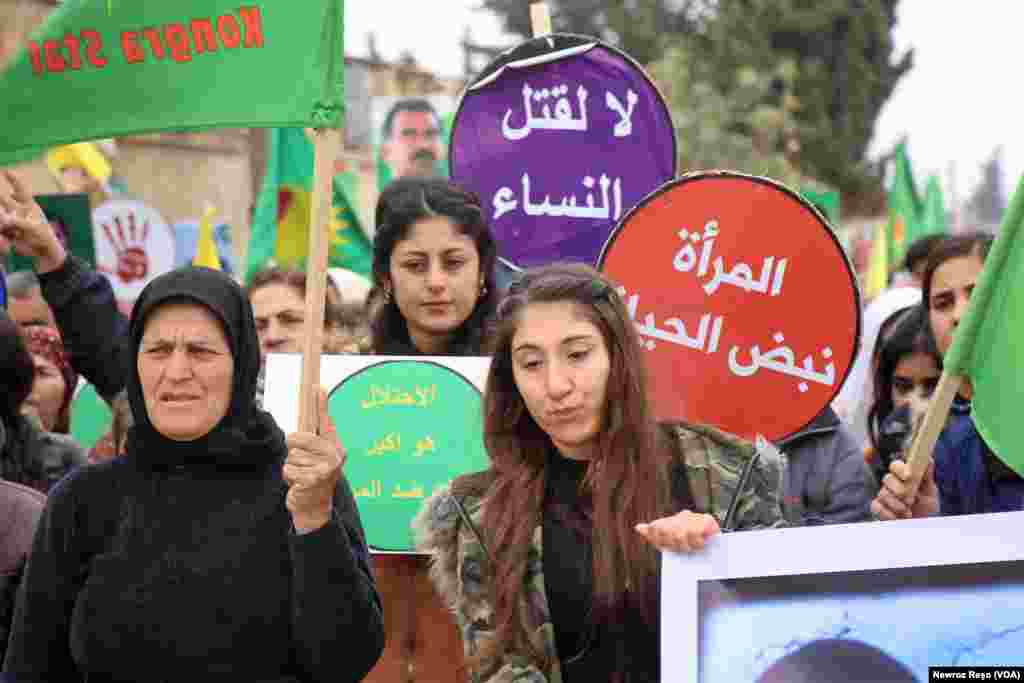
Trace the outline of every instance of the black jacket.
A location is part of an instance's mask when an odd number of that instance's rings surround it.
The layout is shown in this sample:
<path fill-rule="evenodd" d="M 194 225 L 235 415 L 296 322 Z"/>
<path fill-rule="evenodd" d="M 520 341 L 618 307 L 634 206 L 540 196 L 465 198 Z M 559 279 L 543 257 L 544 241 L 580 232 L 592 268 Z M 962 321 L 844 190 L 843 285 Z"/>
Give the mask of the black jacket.
<path fill-rule="evenodd" d="M 827 408 L 806 427 L 796 434 L 779 441 L 776 445 L 788 456 L 783 509 L 788 523 L 795 525 L 814 525 L 866 521 L 870 519 L 870 504 L 878 491 L 878 484 L 865 461 L 863 452 L 853 435 L 831 408 Z"/>
<path fill-rule="evenodd" d="M 69 351 L 72 367 L 95 386 L 100 396 L 109 402 L 124 388 L 126 375 L 125 368 L 126 349 L 128 345 L 128 321 L 119 311 L 114 293 L 107 278 L 91 269 L 78 257 L 69 254 L 62 267 L 52 272 L 39 274 L 42 295 L 53 311 L 59 330 Z"/>
<path fill-rule="evenodd" d="M 87 453 L 69 436 L 42 431 L 32 419 L 20 415 L 6 421 L 0 421 L 0 479 L 25 485 L 45 493 L 70 471 L 87 462 Z"/>
<path fill-rule="evenodd" d="M 382 615 L 359 518 L 348 482 L 340 481 L 332 520 L 322 528 L 302 535 L 291 529 L 280 466 L 240 476 L 211 467 L 141 471 L 127 457 L 79 469 L 53 489 L 36 533 L 17 602 L 4 672 L 15 681 L 165 681 L 299 683 L 360 681 L 377 660 L 384 641 Z"/>

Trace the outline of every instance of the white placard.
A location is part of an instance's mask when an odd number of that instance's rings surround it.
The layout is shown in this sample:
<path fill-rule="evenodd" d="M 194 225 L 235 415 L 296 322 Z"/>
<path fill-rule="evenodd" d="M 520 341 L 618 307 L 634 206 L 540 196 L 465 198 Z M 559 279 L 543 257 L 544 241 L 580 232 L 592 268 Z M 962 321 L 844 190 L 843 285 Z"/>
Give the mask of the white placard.
<path fill-rule="evenodd" d="M 711 655 L 704 659 L 729 659 L 730 680 L 754 681 L 778 656 L 794 651 L 803 641 L 832 637 L 855 638 L 864 633 L 885 636 L 884 650 L 894 651 L 921 681 L 927 680 L 927 667 L 972 664 L 998 666 L 1024 664 L 1024 592 L 1024 564 L 1020 568 L 1020 585 L 993 585 L 982 589 L 946 590 L 917 587 L 904 591 L 892 588 L 892 569 L 909 576 L 918 567 L 922 585 L 928 574 L 950 573 L 940 568 L 991 563 L 1024 562 L 1024 512 L 1005 513 L 730 533 L 713 538 L 703 552 L 686 555 L 666 553 L 663 559 L 661 655 L 663 680 L 675 683 L 717 683 L 724 676 L 721 668 L 701 659 L 702 651 Z M 727 604 L 728 616 L 718 619 L 701 613 L 700 582 L 773 577 L 772 599 L 747 608 L 741 599 Z M 858 586 L 886 582 L 887 590 L 814 596 L 815 575 L 836 587 L 844 582 L 838 573 L 875 572 L 875 577 L 856 574 Z M 1007 566 L 992 564 L 992 574 L 1007 575 Z M 785 598 L 789 585 L 801 596 L 798 601 Z M 914 640 L 923 644 L 911 652 Z M 702 630 L 708 641 L 701 645 Z M 764 580 L 758 589 L 764 595 Z"/>

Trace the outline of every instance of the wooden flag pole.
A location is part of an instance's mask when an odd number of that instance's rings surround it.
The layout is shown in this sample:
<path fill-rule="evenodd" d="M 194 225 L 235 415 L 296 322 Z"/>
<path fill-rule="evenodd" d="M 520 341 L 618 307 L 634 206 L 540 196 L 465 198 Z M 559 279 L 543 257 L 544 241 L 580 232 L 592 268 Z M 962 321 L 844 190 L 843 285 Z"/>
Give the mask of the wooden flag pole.
<path fill-rule="evenodd" d="M 953 375 L 943 371 L 924 418 L 913 439 L 906 461 L 910 468 L 912 484 L 915 492 L 920 485 L 928 465 L 932 459 L 932 453 L 938 438 L 945 424 L 953 401 L 964 380 L 961 375 Z"/>
<path fill-rule="evenodd" d="M 320 359 L 323 346 L 328 247 L 327 232 L 330 220 L 331 200 L 331 187 L 334 163 L 342 142 L 342 129 L 327 128 L 314 131 L 315 163 L 311 204 L 309 247 L 306 268 L 306 286 L 304 331 L 302 343 L 302 368 L 299 410 L 299 431 L 316 433 L 319 423 L 318 391 L 320 384 Z"/>
<path fill-rule="evenodd" d="M 550 34 L 553 32 L 551 19 L 549 9 L 546 2 L 535 2 L 530 5 L 531 24 L 534 38 L 541 36 Z"/>

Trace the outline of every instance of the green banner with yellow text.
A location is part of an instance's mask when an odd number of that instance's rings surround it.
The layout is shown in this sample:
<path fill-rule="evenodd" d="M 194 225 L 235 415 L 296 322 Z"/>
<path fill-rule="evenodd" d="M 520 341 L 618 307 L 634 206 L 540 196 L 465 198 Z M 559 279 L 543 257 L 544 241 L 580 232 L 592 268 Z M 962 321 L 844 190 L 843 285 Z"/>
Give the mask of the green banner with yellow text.
<path fill-rule="evenodd" d="M 66 0 L 55 9 L 0 76 L 0 110 L 5 125 L 0 126 L 0 164 L 23 156 L 37 148 L 100 138 L 164 131 L 192 131 L 216 128 L 288 126 L 325 128 L 341 126 L 343 110 L 343 0 Z"/>
<path fill-rule="evenodd" d="M 336 425 L 346 425 L 345 445 L 348 456 L 344 473 L 352 487 L 369 545 L 375 550 L 410 552 L 415 548 L 410 523 L 420 509 L 424 499 L 449 485 L 454 477 L 488 468 L 489 461 L 483 441 L 482 400 L 480 392 L 473 382 L 454 369 L 434 362 L 409 359 L 376 363 L 348 376 L 331 391 L 327 409 Z"/>

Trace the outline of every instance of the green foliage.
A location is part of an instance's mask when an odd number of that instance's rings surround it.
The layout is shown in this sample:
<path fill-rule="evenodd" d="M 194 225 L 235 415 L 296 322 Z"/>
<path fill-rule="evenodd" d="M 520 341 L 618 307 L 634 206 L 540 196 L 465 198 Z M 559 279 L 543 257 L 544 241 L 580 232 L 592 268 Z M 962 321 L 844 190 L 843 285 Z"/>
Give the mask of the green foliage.
<path fill-rule="evenodd" d="M 659 35 L 689 33 L 695 30 L 700 7 L 709 3 L 699 0 L 547 0 L 555 31 L 594 36 L 618 47 L 642 64 L 647 64 L 662 56 Z M 502 20 L 507 31 L 525 37 L 532 37 L 529 6 L 532 2 L 525 0 L 483 0 L 482 7 L 494 11 Z"/>
<path fill-rule="evenodd" d="M 766 73 L 792 63 L 793 76 L 781 94 L 794 98 L 790 124 L 799 142 L 799 155 L 790 149 L 790 155 L 804 173 L 841 189 L 846 196 L 881 192 L 881 174 L 869 164 L 866 155 L 881 108 L 890 97 L 899 79 L 912 67 L 912 52 L 894 63 L 893 30 L 897 0 L 733 0 L 718 3 L 716 12 L 699 33 L 683 36 L 685 48 L 700 56 L 699 71 L 720 91 L 732 95 L 742 84 L 742 70 L 752 67 Z"/>
<path fill-rule="evenodd" d="M 673 115 L 679 151 L 679 167 L 682 172 L 711 169 L 727 169 L 771 177 L 795 188 L 800 185 L 799 173 L 784 154 L 785 141 L 793 139 L 793 122 L 790 112 L 782 106 L 775 106 L 765 101 L 766 94 L 792 74 L 792 63 L 781 64 L 777 71 L 764 73 L 750 67 L 742 67 L 737 74 L 734 88 L 727 96 L 708 80 L 701 77 L 690 51 L 673 45 L 662 58 L 650 66 L 650 72 L 665 96 Z M 782 98 L 792 107 L 792 98 Z"/>

